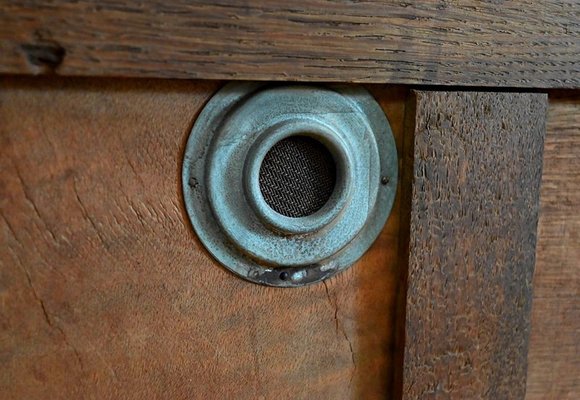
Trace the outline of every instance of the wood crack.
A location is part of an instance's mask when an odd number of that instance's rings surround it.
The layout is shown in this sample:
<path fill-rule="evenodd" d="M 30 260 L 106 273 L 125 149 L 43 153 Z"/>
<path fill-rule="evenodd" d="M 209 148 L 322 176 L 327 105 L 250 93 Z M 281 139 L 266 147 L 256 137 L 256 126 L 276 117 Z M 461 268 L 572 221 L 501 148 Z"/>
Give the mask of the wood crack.
<path fill-rule="evenodd" d="M 355 358 L 355 354 L 352 342 L 349 337 L 345 329 L 343 324 L 339 320 L 338 315 L 339 311 L 337 298 L 335 293 L 334 300 L 330 294 L 329 290 L 328 285 L 325 280 L 321 282 L 324 284 L 326 294 L 329 302 L 334 312 L 334 317 L 336 333 L 341 335 L 345 339 L 348 344 L 353 368 L 349 382 L 349 385 L 351 385 L 355 375 L 357 367 Z"/>
<path fill-rule="evenodd" d="M 76 179 L 73 178 L 73 189 L 75 193 L 75 197 L 80 208 L 83 216 L 90 224 L 102 245 L 107 253 L 112 256 L 109 251 L 109 244 L 102 235 L 100 230 L 95 222 L 89 213 L 84 203 L 81 199 L 78 192 L 76 183 Z"/>
<path fill-rule="evenodd" d="M 66 346 L 73 352 L 81 370 L 84 371 L 84 365 L 79 352 L 75 346 L 69 341 L 67 336 L 63 329 L 57 324 L 53 322 L 48 311 L 44 301 L 39 295 L 34 285 L 29 271 L 21 261 L 17 254 L 9 246 L 9 249 L 12 253 L 19 267 L 24 274 L 33 297 L 39 306 L 41 310 L 45 323 L 52 329 L 58 332 Z"/>
<path fill-rule="evenodd" d="M 38 208 L 33 198 L 30 193 L 27 185 L 23 178 L 19 168 L 14 163 L 14 168 L 16 172 L 16 175 L 21 185 L 25 199 L 31 207 L 38 218 L 54 242 L 56 243 L 58 242 L 54 233 L 48 226 L 42 217 Z"/>

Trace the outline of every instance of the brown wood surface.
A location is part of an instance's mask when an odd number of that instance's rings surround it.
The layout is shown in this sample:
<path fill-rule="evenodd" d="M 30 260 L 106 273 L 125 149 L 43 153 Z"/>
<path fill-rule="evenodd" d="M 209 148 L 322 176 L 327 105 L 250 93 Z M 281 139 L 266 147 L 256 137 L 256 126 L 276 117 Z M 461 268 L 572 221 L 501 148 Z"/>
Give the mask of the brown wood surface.
<path fill-rule="evenodd" d="M 534 297 L 532 309 L 532 328 L 530 342 L 527 391 L 527 400 L 565 400 L 580 399 L 580 92 L 554 94 L 550 99 L 541 194 L 541 208 L 538 232 L 537 257 L 534 281 Z"/>
<path fill-rule="evenodd" d="M 533 276 L 547 101 L 546 94 L 454 92 L 423 92 L 416 92 L 409 243 L 409 258 L 402 390 L 404 399 L 523 399 L 525 394 Z"/>
<path fill-rule="evenodd" d="M 224 79 L 380 82 L 387 83 L 528 87 L 580 87 L 580 29 L 578 0 L 439 1 L 335 1 L 327 0 L 193 1 L 177 0 L 165 1 L 141 0 L 117 1 L 84 0 L 78 1 L 0 0 L 0 73 L 23 74 L 54 72 L 64 75 Z"/>
<path fill-rule="evenodd" d="M 186 139 L 198 111 L 220 84 L 213 82 L 162 81 L 44 80 L 4 78 L 0 84 L 0 399 L 136 398 L 213 399 L 316 399 L 387 398 L 392 382 L 393 331 L 398 274 L 398 202 L 379 240 L 357 265 L 327 282 L 297 289 L 278 289 L 259 286 L 236 278 L 213 261 L 194 236 L 182 204 L 180 185 L 181 159 Z M 406 90 L 389 87 L 373 89 L 387 113 L 400 148 Z"/>
<path fill-rule="evenodd" d="M 288 291 L 259 287 L 239 281 L 213 262 L 193 236 L 181 204 L 178 176 L 184 141 L 198 110 L 221 84 L 212 82 L 2 79 L 0 88 L 0 399 L 140 397 L 209 398 L 213 397 L 268 398 L 293 395 L 297 398 L 389 398 L 397 365 L 394 355 L 395 300 L 401 268 L 397 258 L 400 195 L 384 233 L 359 265 L 323 285 Z M 569 94 L 551 96 L 545 150 L 526 399 L 577 399 L 580 395 L 580 321 L 578 269 L 580 234 L 580 169 L 578 164 L 580 97 Z M 397 87 L 372 87 L 387 112 L 401 150 L 405 91 Z"/>

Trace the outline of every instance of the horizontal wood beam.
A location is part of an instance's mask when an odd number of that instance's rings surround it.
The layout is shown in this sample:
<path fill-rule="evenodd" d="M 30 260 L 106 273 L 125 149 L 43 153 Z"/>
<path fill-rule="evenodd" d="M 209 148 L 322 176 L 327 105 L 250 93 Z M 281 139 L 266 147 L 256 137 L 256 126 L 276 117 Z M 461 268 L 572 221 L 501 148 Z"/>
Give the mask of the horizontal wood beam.
<path fill-rule="evenodd" d="M 242 1 L 129 0 L 124 2 L 85 0 L 76 1 L 0 0 L 0 73 L 9 74 L 57 73 L 63 75 L 223 79 L 329 81 L 504 87 L 580 88 L 580 28 L 577 0 L 514 1 L 399 1 L 339 2 L 327 0 L 289 1 L 278 0 Z"/>
<path fill-rule="evenodd" d="M 411 197 L 403 378 L 403 398 L 523 399 L 525 393 L 534 264 L 547 104 L 547 96 L 543 94 L 460 92 L 416 92 Z"/>

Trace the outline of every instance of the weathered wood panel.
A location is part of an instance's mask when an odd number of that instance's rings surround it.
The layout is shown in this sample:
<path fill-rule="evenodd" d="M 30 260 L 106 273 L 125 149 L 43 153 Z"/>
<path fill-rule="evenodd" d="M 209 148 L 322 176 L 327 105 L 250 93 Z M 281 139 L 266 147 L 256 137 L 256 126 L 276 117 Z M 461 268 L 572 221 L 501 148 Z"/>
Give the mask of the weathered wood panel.
<path fill-rule="evenodd" d="M 532 281 L 534 266 L 547 96 L 542 94 L 456 92 L 417 92 L 414 125 L 413 176 L 410 220 L 404 363 L 402 388 L 404 399 L 430 398 L 487 399 L 524 399 L 526 384 L 526 372 L 532 300 Z"/>
<path fill-rule="evenodd" d="M 534 298 L 533 302 L 527 389 L 527 400 L 571 400 L 580 398 L 580 93 L 561 93 L 550 97 L 540 203 L 541 207 L 538 231 L 537 258 L 534 282 Z"/>
<path fill-rule="evenodd" d="M 182 204 L 180 189 L 181 159 L 186 139 L 197 112 L 220 84 L 212 82 L 161 81 L 45 80 L 4 79 L 0 84 L 0 354 L 0 399 L 142 398 L 255 399 L 339 399 L 388 397 L 392 381 L 393 323 L 398 271 L 398 202 L 380 238 L 357 266 L 322 284 L 289 290 L 261 287 L 236 278 L 214 262 L 194 237 Z M 389 117 L 400 147 L 406 91 L 385 87 L 374 89 Z"/>
<path fill-rule="evenodd" d="M 364 1 L 303 0 L 290 2 L 279 0 L 241 1 L 130 0 L 125 2 L 88 0 L 74 1 L 0 0 L 0 73 L 21 74 L 53 72 L 64 75 L 227 79 L 378 82 L 389 83 L 529 87 L 580 87 L 580 36 L 578 0 L 511 1 Z"/>
<path fill-rule="evenodd" d="M 196 112 L 219 85 L 215 83 L 161 81 L 45 80 L 4 79 L 0 86 L 0 398 L 47 398 L 86 397 L 171 395 L 191 397 L 212 396 L 284 396 L 294 384 L 297 398 L 328 395 L 337 398 L 389 397 L 392 375 L 398 364 L 393 361 L 394 296 L 396 291 L 398 215 L 394 214 L 381 238 L 357 268 L 327 283 L 331 300 L 313 287 L 300 295 L 246 287 L 214 264 L 199 245 L 179 236 L 192 235 L 182 210 L 173 209 L 170 203 L 179 190 L 178 175 L 180 151 Z M 576 399 L 580 393 L 580 330 L 578 266 L 580 224 L 577 217 L 580 207 L 578 166 L 580 98 L 569 95 L 551 97 L 546 139 L 526 399 Z M 372 89 L 387 111 L 400 147 L 404 90 L 376 87 Z M 253 351 L 250 339 L 236 337 L 250 332 L 249 321 L 255 313 L 261 335 L 283 335 L 268 343 L 300 345 L 298 349 L 258 347 L 259 372 L 248 372 Z M 89 202 L 88 212 L 106 241 L 106 248 L 73 200 L 72 175 L 82 200 Z M 31 291 L 23 266 L 27 269 L 48 318 Z M 355 370 L 340 323 L 354 347 Z M 300 335 L 313 335 L 309 346 L 297 342 Z M 16 166 L 27 185 L 27 195 L 21 189 Z M 238 333 L 225 332 L 235 319 Z M 237 305 L 258 294 L 252 305 Z M 335 298 L 337 307 L 338 331 L 333 312 Z M 198 277 L 184 265 L 204 272 Z M 240 388 L 232 388 L 235 378 L 242 382 Z M 252 384 L 257 373 L 265 379 Z M 231 335 L 234 342 L 228 346 L 225 337 Z M 280 319 L 262 313 L 278 313 Z M 140 177 L 131 172 L 131 162 Z"/>

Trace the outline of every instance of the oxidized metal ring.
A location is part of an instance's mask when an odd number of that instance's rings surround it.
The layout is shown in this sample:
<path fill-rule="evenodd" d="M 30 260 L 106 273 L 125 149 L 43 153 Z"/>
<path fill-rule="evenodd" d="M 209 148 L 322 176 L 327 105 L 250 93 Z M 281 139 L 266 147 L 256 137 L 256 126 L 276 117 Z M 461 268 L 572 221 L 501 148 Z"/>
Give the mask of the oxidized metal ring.
<path fill-rule="evenodd" d="M 388 122 L 381 108 L 367 91 L 356 86 L 337 86 L 271 85 L 260 83 L 230 83 L 213 97 L 202 111 L 194 125 L 187 144 L 183 166 L 183 186 L 184 200 L 193 228 L 208 251 L 222 264 L 237 275 L 256 283 L 286 287 L 298 286 L 323 280 L 348 267 L 364 253 L 379 234 L 391 210 L 397 185 L 397 157 L 394 139 Z M 259 182 L 260 167 L 265 156 L 275 144 L 290 136 L 308 136 L 323 144 L 332 155 L 337 171 L 335 188 L 326 204 L 313 214 L 297 218 L 282 215 L 270 207 L 262 195 Z"/>

